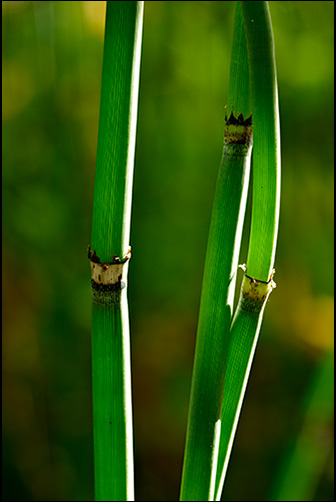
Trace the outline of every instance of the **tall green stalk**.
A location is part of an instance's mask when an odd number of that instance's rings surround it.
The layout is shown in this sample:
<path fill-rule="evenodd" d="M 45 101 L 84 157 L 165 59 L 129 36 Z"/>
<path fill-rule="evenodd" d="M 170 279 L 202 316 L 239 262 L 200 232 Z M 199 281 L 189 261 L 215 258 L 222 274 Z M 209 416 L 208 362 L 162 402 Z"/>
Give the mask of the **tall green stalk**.
<path fill-rule="evenodd" d="M 230 330 L 230 344 L 225 379 L 222 418 L 222 425 L 216 481 L 216 500 L 220 500 L 233 442 L 260 329 L 264 310 L 268 297 L 275 285 L 272 279 L 278 227 L 280 195 L 280 143 L 277 87 L 273 35 L 270 16 L 267 2 L 255 1 L 241 1 L 247 43 L 249 64 L 254 143 L 253 150 L 253 193 L 252 218 L 248 257 L 238 305 L 234 317 Z"/>
<path fill-rule="evenodd" d="M 246 204 L 252 142 L 252 132 L 251 119 L 244 120 L 241 114 L 237 119 L 232 112 L 225 125 L 223 154 L 219 169 L 208 240 L 199 316 L 186 440 L 180 498 L 182 500 L 212 500 L 214 493 L 223 393 L 225 364 L 229 342 L 228 336 L 232 313 L 237 266 Z M 239 112 L 249 115 L 248 70 L 246 43 L 241 43 L 244 33 L 241 15 L 235 25 L 235 29 L 231 65 L 229 103 Z M 246 92 L 241 93 L 241 85 Z"/>
<path fill-rule="evenodd" d="M 274 264 L 278 231 L 280 200 L 280 132 L 277 83 L 274 44 L 271 20 L 269 11 L 268 2 L 256 1 L 243 1 L 242 6 L 247 42 L 249 60 L 251 100 L 254 128 L 253 171 L 253 200 L 250 239 L 247 262 L 247 275 L 262 281 L 268 281 L 272 272 Z"/>
<path fill-rule="evenodd" d="M 127 296 L 127 269 L 130 256 L 129 247 L 133 171 L 137 115 L 143 12 L 143 2 L 128 2 L 116 1 L 107 3 L 98 142 L 95 181 L 91 243 L 88 254 L 91 261 L 93 301 L 92 306 L 92 357 L 95 499 L 101 501 L 134 500 L 133 446 L 129 326 Z"/>

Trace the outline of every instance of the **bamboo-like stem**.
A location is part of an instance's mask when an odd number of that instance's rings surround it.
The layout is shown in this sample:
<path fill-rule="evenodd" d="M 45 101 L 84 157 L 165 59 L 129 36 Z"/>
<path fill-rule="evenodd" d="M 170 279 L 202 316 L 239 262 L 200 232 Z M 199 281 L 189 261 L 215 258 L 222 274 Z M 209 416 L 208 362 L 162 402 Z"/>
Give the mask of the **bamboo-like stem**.
<path fill-rule="evenodd" d="M 236 2 L 236 6 L 234 22 L 233 42 L 232 43 L 230 70 L 229 88 L 228 105 L 232 106 L 246 117 L 251 114 L 249 75 L 249 67 L 247 49 L 245 30 L 241 6 L 241 2 Z"/>
<path fill-rule="evenodd" d="M 94 442 L 95 500 L 100 501 L 134 500 L 133 434 L 132 424 L 131 380 L 129 334 L 129 322 L 126 289 L 120 293 L 120 304 L 103 308 L 98 304 L 93 304 L 92 313 L 92 380 L 94 423 Z"/>
<path fill-rule="evenodd" d="M 237 264 L 246 202 L 251 149 L 252 127 L 245 125 L 228 125 L 230 120 L 228 119 L 224 138 L 225 142 L 217 183 L 209 234 L 203 281 L 197 336 L 188 421 L 180 500 L 211 500 L 213 496 L 219 440 L 224 380 L 224 371 L 228 345 L 227 337 L 231 321 L 233 294 L 230 284 L 234 279 Z M 244 144 L 231 143 L 233 137 L 227 132 L 231 129 L 242 129 L 246 139 Z"/>
<path fill-rule="evenodd" d="M 107 2 L 100 113 L 93 211 L 91 246 L 88 253 L 91 260 L 93 297 L 92 318 L 92 357 L 95 499 L 99 501 L 134 500 L 133 444 L 129 326 L 127 298 L 127 271 L 129 251 L 130 222 L 139 79 L 142 31 L 143 2 L 116 2 Z"/>
<path fill-rule="evenodd" d="M 277 81 L 276 72 L 274 44 L 271 20 L 267 1 L 242 1 L 242 8 L 246 33 L 250 74 L 251 100 L 254 128 L 253 171 L 253 199 L 250 238 L 247 262 L 247 272 L 248 276 L 264 281 L 268 281 L 273 270 L 278 232 L 280 201 L 280 134 Z"/>
<path fill-rule="evenodd" d="M 230 329 L 230 344 L 226 370 L 222 414 L 222 423 L 215 491 L 215 500 L 220 500 L 238 423 L 248 380 L 260 330 L 264 310 L 268 297 L 275 285 L 272 280 L 268 283 L 257 282 L 244 276 L 239 302 Z"/>
<path fill-rule="evenodd" d="M 203 280 L 189 411 L 186 442 L 181 487 L 180 500 L 213 500 L 218 449 L 220 434 L 220 421 L 222 405 L 225 363 L 229 344 L 229 329 L 232 314 L 236 274 L 246 203 L 249 176 L 252 139 L 252 129 L 249 121 L 244 122 L 241 115 L 237 121 L 232 113 L 225 124 L 223 155 L 219 170 L 210 226 Z M 244 35 L 241 13 L 240 20 L 236 23 L 231 63 L 231 71 L 229 95 L 229 104 L 247 117 L 249 113 L 248 70 L 246 43 L 242 44 L 241 39 Z M 235 143 L 233 137 L 239 132 L 241 143 Z M 241 85 L 246 92 L 241 94 Z"/>
<path fill-rule="evenodd" d="M 91 249 L 95 250 L 102 262 L 110 262 L 113 254 L 122 257 L 127 254 L 129 246 L 131 205 L 136 131 L 143 16 L 143 2 L 131 2 L 115 1 L 107 3 L 105 37 L 103 63 L 98 141 L 95 180 L 91 244 Z"/>
<path fill-rule="evenodd" d="M 238 304 L 230 331 L 230 344 L 225 379 L 222 418 L 222 431 L 220 441 L 215 493 L 216 500 L 220 500 L 234 438 L 261 325 L 265 306 L 270 293 L 275 286 L 272 279 L 278 227 L 280 195 L 280 146 L 278 100 L 272 27 L 267 2 L 255 1 L 241 1 L 248 50 L 253 121 L 254 126 L 253 167 L 253 191 L 252 222 L 246 272 L 243 281 Z"/>

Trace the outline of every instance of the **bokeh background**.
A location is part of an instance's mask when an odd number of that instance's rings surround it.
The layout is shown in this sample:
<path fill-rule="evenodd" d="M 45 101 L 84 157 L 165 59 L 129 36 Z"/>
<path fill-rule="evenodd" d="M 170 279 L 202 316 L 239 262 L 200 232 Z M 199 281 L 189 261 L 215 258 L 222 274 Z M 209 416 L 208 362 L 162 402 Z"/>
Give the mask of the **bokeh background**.
<path fill-rule="evenodd" d="M 91 298 L 89 265 L 86 252 L 90 239 L 104 31 L 105 2 L 6 2 L 2 2 L 3 188 L 3 500 L 93 500 L 90 335 Z M 132 254 L 129 282 L 131 325 L 136 481 L 136 500 L 178 500 L 200 291 L 212 202 L 222 147 L 224 108 L 227 98 L 234 11 L 235 2 L 154 2 L 146 2 L 145 11 L 131 240 Z M 333 253 L 334 231 L 333 151 L 334 1 L 295 2 L 275 1 L 270 3 L 274 32 L 279 86 L 282 144 L 282 189 L 281 214 L 275 278 L 277 287 L 268 304 L 223 494 L 223 500 L 333 500 Z M 246 261 L 251 200 L 249 199 L 240 263 Z"/>

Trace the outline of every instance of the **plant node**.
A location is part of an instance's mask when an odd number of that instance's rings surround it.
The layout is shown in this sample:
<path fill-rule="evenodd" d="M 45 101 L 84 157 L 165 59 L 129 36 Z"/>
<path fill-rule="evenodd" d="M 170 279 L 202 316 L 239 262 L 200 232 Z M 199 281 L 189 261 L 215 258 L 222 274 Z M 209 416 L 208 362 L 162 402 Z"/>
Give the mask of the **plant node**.
<path fill-rule="evenodd" d="M 268 281 L 262 281 L 251 277 L 246 274 L 246 265 L 240 265 L 240 268 L 244 269 L 245 275 L 242 282 L 240 302 L 241 302 L 241 309 L 246 312 L 250 313 L 252 315 L 259 315 L 268 298 L 270 294 L 276 286 L 276 284 L 273 280 L 275 270 L 273 270 Z"/>
<path fill-rule="evenodd" d="M 224 141 L 224 145 L 239 145 L 252 146 L 252 113 L 248 118 L 244 119 L 242 112 L 236 118 L 232 108 L 231 113 L 228 119 L 225 111 Z"/>
<path fill-rule="evenodd" d="M 112 258 L 112 263 L 101 263 L 95 251 L 91 252 L 90 245 L 88 248 L 88 256 L 90 260 L 91 271 L 92 298 L 94 303 L 111 304 L 120 303 L 120 291 L 126 287 L 127 283 L 128 263 L 131 256 L 131 252 L 130 247 L 124 258 L 122 259 L 115 255 Z"/>

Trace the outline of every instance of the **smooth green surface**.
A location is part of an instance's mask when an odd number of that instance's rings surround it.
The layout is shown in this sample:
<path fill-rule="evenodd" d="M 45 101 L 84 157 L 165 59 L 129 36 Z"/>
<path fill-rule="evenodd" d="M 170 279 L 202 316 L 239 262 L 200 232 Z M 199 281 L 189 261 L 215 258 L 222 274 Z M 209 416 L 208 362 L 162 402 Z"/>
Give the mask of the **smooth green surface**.
<path fill-rule="evenodd" d="M 93 211 L 91 250 L 95 249 L 97 254 L 102 262 L 111 262 L 111 256 L 116 255 L 122 257 L 127 253 L 129 244 L 131 207 L 137 110 L 139 86 L 140 57 L 142 32 L 143 2 L 129 2 L 116 1 L 107 3 L 100 111 Z"/>
<path fill-rule="evenodd" d="M 216 477 L 215 500 L 220 500 L 233 444 L 249 376 L 257 343 L 266 302 L 262 305 L 259 313 L 251 313 L 251 311 L 246 311 L 246 299 L 243 300 L 242 293 L 230 328 L 230 343 L 225 374 L 224 394 L 223 399 L 221 434 L 219 448 L 217 473 Z"/>
<path fill-rule="evenodd" d="M 213 472 L 216 472 L 217 455 L 213 453 L 219 440 L 219 432 L 218 425 L 221 415 L 224 379 L 224 371 L 228 345 L 227 338 L 231 321 L 233 296 L 229 296 L 230 291 L 229 286 L 235 273 L 236 269 L 246 201 L 249 171 L 250 153 L 239 156 L 227 155 L 225 146 L 218 177 L 208 241 L 208 247 L 204 271 L 203 284 L 196 343 L 193 375 L 186 444 L 181 489 L 181 500 L 211 500 L 214 488 Z"/>
<path fill-rule="evenodd" d="M 126 291 L 123 290 L 121 302 L 113 306 L 101 306 L 93 303 L 92 312 L 92 382 L 93 402 L 95 478 L 95 501 L 118 501 L 134 500 L 133 445 L 132 419 L 130 351 L 129 342 L 129 324 Z"/>
<path fill-rule="evenodd" d="M 229 328 L 231 321 L 237 267 L 246 203 L 250 167 L 251 147 L 225 145 L 218 176 L 208 239 L 197 333 L 187 431 L 181 487 L 180 500 L 212 500 L 215 487 L 215 479 L 220 432 L 220 422 L 222 405 L 225 367 L 229 343 Z M 247 118 L 249 102 L 246 45 L 241 43 L 244 37 L 241 16 L 235 24 L 233 48 L 231 59 L 231 67 L 229 101 L 235 111 L 244 112 Z M 245 87 L 245 92 L 241 94 L 237 81 Z"/>
<path fill-rule="evenodd" d="M 95 250 L 101 262 L 111 262 L 114 255 L 123 258 L 127 253 L 129 246 L 132 190 L 140 63 L 142 31 L 143 2 L 107 2 L 100 113 L 93 208 L 91 251 Z M 99 303 L 92 303 L 92 359 L 95 499 L 101 501 L 134 500 L 133 440 L 129 327 L 127 292 L 116 293 L 117 301 L 113 306 L 103 300 Z"/>
<path fill-rule="evenodd" d="M 246 275 L 261 281 L 268 281 L 273 268 L 277 237 L 280 197 L 280 141 L 277 87 L 272 29 L 267 2 L 241 2 L 246 36 L 246 43 L 248 51 L 251 102 L 253 122 L 253 182 L 252 217 Z M 267 298 L 265 300 L 259 313 L 255 313 L 253 296 L 242 298 L 246 291 L 242 289 L 232 325 L 230 329 L 230 346 L 225 377 L 221 433 L 216 481 L 216 500 L 220 500 L 243 400 L 257 342 Z M 261 291 L 265 289 L 265 284 L 260 284 Z M 251 309 L 247 304 L 251 303 Z"/>
<path fill-rule="evenodd" d="M 242 405 L 252 363 L 260 329 L 262 316 L 252 316 L 238 309 L 237 314 L 234 318 L 230 331 L 231 341 L 228 358 L 228 363 L 225 374 L 225 387 L 223 401 L 221 435 L 219 449 L 218 466 L 216 479 L 215 500 L 220 500 L 224 481 L 228 465 Z"/>
<path fill-rule="evenodd" d="M 280 132 L 276 73 L 273 34 L 268 6 L 268 2 L 256 1 L 241 1 L 246 32 L 250 74 L 251 104 L 253 118 L 254 134 L 253 161 L 253 200 L 250 239 L 247 263 L 247 274 L 256 279 L 264 281 L 268 280 L 273 269 L 275 256 L 279 217 L 280 195 Z"/>
<path fill-rule="evenodd" d="M 243 114 L 244 118 L 247 118 L 251 113 L 250 97 L 249 74 L 249 65 L 247 51 L 245 30 L 240 1 L 236 3 L 233 36 L 231 55 L 228 103 L 228 113 L 230 113 L 230 107 L 234 104 L 234 110 Z"/>

